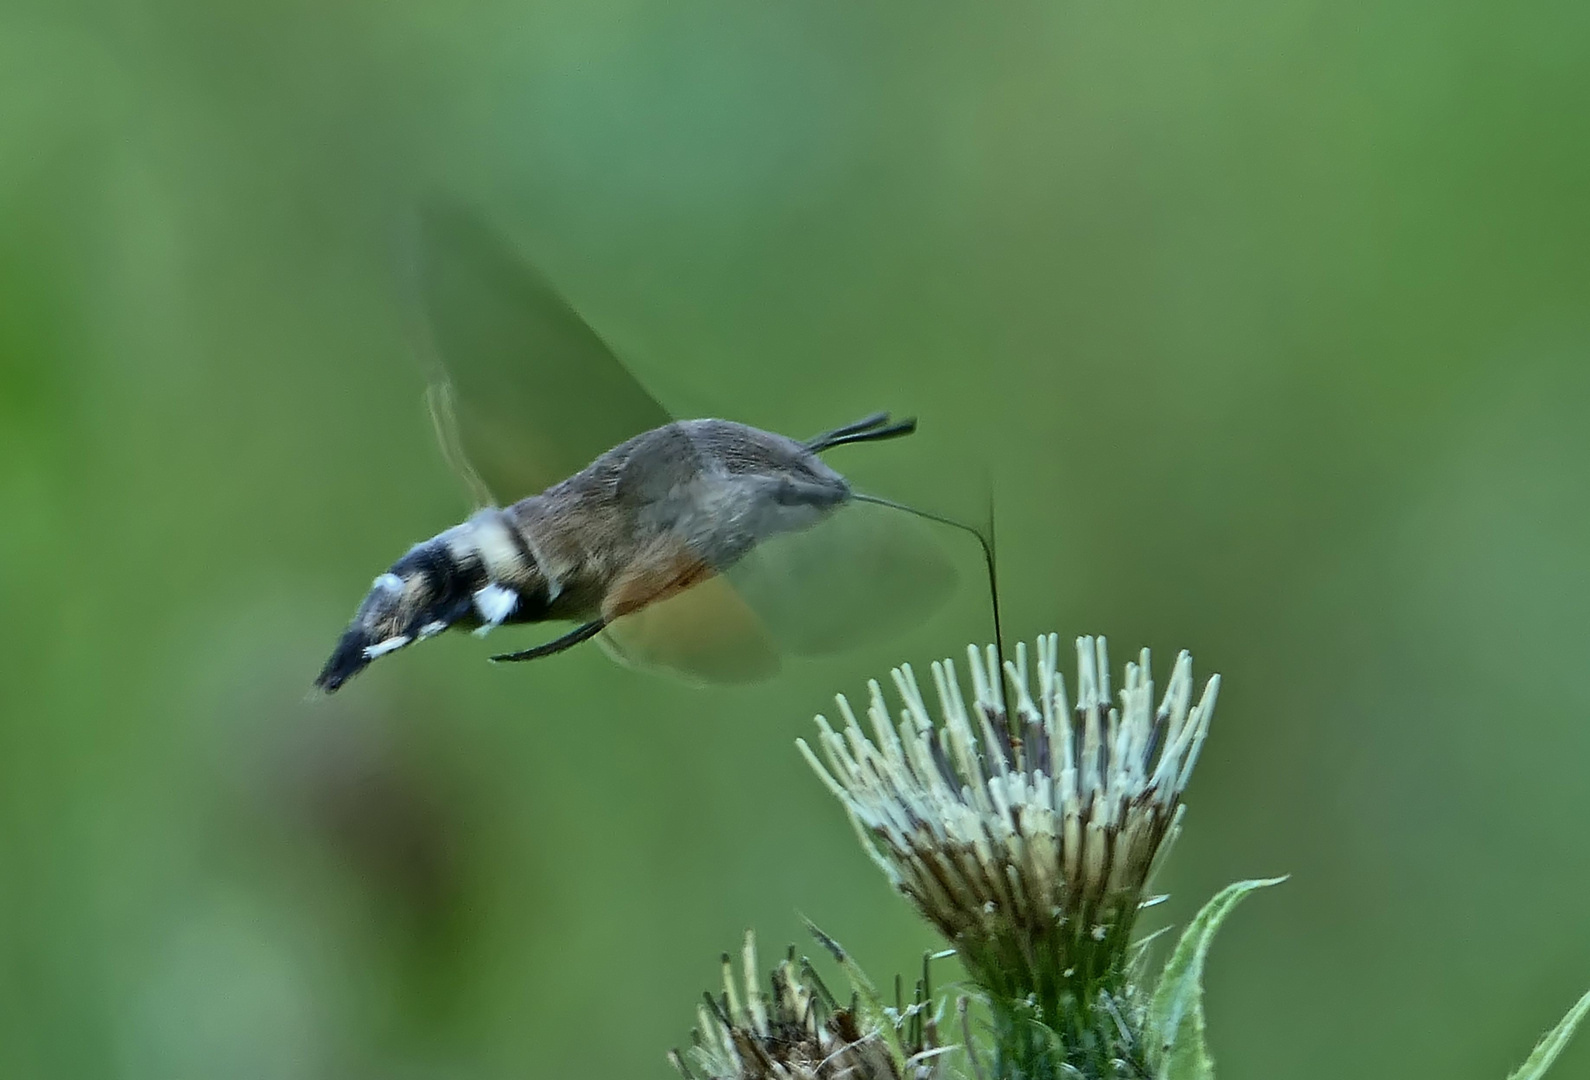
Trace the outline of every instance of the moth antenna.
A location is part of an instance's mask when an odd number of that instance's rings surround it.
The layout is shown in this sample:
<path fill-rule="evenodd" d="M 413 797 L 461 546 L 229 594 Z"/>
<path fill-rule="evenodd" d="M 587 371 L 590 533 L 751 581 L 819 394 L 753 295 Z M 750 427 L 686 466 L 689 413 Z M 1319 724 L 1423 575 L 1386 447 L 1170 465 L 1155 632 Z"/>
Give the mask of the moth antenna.
<path fill-rule="evenodd" d="M 989 585 L 996 651 L 999 663 L 998 678 L 1003 678 L 1004 660 L 1002 643 L 1003 639 L 995 553 L 993 504 L 990 498 L 987 532 L 952 518 L 917 508 L 882 497 L 853 491 L 852 499 L 899 510 L 971 534 L 977 541 L 983 554 Z"/>
<path fill-rule="evenodd" d="M 818 452 L 842 445 L 890 439 L 910 434 L 916 430 L 917 422 L 913 416 L 890 424 L 889 413 L 880 412 L 810 439 L 804 445 L 809 451 Z"/>
<path fill-rule="evenodd" d="M 822 442 L 829 438 L 872 429 L 886 423 L 890 417 L 887 411 L 880 411 L 868 415 L 858 420 L 819 435 L 808 441 L 808 445 Z"/>

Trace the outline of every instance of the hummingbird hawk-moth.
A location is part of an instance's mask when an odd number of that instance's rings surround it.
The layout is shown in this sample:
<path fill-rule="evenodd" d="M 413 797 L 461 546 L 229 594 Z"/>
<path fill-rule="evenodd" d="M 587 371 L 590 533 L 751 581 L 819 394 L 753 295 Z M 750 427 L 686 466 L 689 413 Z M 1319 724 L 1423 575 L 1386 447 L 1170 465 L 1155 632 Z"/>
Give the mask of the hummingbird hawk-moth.
<path fill-rule="evenodd" d="M 467 520 L 415 545 L 375 580 L 314 684 L 333 693 L 374 659 L 457 626 L 482 634 L 502 625 L 566 620 L 575 628 L 543 644 L 492 658 L 524 661 L 558 652 L 595 637 L 619 660 L 721 682 L 756 677 L 776 669 L 778 652 L 828 652 L 864 604 L 874 617 L 906 626 L 947 596 L 954 568 L 930 543 L 899 543 L 894 523 L 863 522 L 848 552 L 778 542 L 814 532 L 869 499 L 819 456 L 836 447 L 908 436 L 916 423 L 877 413 L 803 441 L 724 419 L 675 420 L 653 399 L 594 330 L 489 227 L 467 210 L 444 204 L 430 206 L 420 219 L 420 285 L 433 370 L 429 398 L 443 453 L 472 490 L 479 508 Z M 892 598 L 868 605 L 866 593 L 888 579 L 895 583 Z M 810 619 L 807 611 L 835 603 L 843 613 Z M 838 584 L 821 580 L 836 568 L 852 572 Z M 501 506 L 503 495 L 524 496 Z"/>

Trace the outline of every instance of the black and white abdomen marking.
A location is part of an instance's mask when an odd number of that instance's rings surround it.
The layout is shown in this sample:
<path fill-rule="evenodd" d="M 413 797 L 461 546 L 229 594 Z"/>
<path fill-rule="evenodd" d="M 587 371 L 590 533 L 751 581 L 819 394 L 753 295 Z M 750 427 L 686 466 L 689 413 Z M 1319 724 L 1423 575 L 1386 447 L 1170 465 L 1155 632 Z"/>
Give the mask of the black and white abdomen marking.
<path fill-rule="evenodd" d="M 556 591 L 550 588 L 529 545 L 500 508 L 486 508 L 467 521 L 413 547 L 375 581 L 314 685 L 332 692 L 376 658 L 460 624 L 482 634 L 503 623 L 541 618 Z"/>

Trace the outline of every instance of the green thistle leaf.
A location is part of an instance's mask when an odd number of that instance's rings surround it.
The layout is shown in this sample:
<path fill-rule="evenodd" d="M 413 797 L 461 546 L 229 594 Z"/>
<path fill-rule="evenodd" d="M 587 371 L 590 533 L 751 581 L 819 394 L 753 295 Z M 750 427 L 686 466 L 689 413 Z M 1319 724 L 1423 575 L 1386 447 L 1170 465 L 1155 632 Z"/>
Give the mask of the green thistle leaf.
<path fill-rule="evenodd" d="M 1213 897 L 1189 924 L 1166 963 L 1148 1008 L 1147 1025 L 1149 1058 L 1157 1080 L 1212 1080 L 1215 1072 L 1206 1044 L 1202 980 L 1205 960 L 1216 931 L 1240 900 L 1253 891 L 1280 883 L 1285 877 L 1236 882 Z"/>
<path fill-rule="evenodd" d="M 1508 1080 L 1536 1080 L 1544 1075 L 1570 1040 L 1579 1024 L 1590 1011 L 1590 993 L 1586 993 L 1570 1010 L 1557 1026 L 1543 1037 L 1524 1064 L 1510 1076 Z"/>

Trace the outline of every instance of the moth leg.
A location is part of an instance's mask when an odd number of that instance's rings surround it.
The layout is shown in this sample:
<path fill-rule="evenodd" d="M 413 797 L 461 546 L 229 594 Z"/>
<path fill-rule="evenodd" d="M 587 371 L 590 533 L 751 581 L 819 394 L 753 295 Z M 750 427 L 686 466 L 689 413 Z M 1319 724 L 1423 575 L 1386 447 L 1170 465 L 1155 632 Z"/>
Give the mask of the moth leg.
<path fill-rule="evenodd" d="M 517 652 L 495 655 L 490 658 L 493 662 L 525 661 L 552 655 L 570 648 L 593 637 L 604 629 L 608 620 L 599 618 L 586 623 L 567 633 L 553 640 L 531 648 Z"/>

